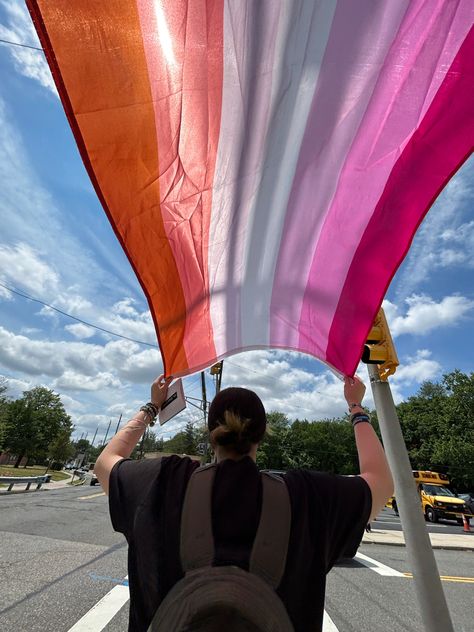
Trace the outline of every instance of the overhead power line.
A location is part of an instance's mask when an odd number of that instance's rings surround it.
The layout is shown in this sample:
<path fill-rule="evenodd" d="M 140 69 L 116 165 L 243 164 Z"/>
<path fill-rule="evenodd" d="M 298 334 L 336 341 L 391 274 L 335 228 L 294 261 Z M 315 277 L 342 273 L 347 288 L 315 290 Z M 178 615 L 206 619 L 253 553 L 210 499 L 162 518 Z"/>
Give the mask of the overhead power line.
<path fill-rule="evenodd" d="M 35 298 L 21 291 L 8 286 L 0 282 L 0 286 L 12 293 L 26 299 L 40 304 L 62 315 L 72 319 L 80 323 L 100 331 L 138 344 L 148 346 L 154 348 L 159 349 L 158 345 L 144 341 L 138 340 L 118 333 L 91 323 L 70 314 L 42 300 Z"/>
<path fill-rule="evenodd" d="M 7 45 L 20 47 L 39 51 L 43 53 L 44 53 L 44 50 L 40 47 L 35 46 L 7 40 L 3 39 L 0 39 L 0 43 Z"/>

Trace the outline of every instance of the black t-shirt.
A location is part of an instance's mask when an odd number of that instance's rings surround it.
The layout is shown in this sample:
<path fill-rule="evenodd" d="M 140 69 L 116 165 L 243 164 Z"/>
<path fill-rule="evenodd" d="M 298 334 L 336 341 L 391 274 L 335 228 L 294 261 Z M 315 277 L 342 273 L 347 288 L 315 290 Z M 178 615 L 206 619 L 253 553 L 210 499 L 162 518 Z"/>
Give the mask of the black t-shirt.
<path fill-rule="evenodd" d="M 179 554 L 181 509 L 188 480 L 198 464 L 190 459 L 171 456 L 160 460 L 118 461 L 110 474 L 109 501 L 113 529 L 124 534 L 129 544 L 128 563 L 130 594 L 130 615 L 129 632 L 146 631 L 160 603 L 175 583 L 183 576 Z M 277 591 L 284 604 L 297 632 L 322 630 L 322 624 L 327 573 L 349 545 L 360 541 L 371 511 L 371 493 L 367 483 L 359 476 L 349 477 L 332 475 L 308 470 L 292 470 L 284 476 L 291 502 L 292 522 L 285 574 Z M 217 465 L 212 497 L 212 520 L 215 545 L 215 565 L 234 564 L 248 570 L 249 559 L 261 512 L 261 482 L 258 468 L 249 456 L 239 461 L 225 460 Z"/>

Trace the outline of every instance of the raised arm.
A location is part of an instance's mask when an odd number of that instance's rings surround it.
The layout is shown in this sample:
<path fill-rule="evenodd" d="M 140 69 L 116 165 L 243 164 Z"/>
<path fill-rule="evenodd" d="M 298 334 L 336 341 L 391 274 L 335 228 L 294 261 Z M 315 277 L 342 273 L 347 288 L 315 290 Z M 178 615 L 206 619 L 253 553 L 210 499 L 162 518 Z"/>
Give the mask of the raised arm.
<path fill-rule="evenodd" d="M 377 516 L 389 497 L 393 494 L 393 480 L 383 448 L 371 424 L 364 421 L 357 422 L 357 417 L 354 421 L 354 430 L 359 460 L 360 476 L 365 479 L 371 489 L 372 497 L 372 507 L 370 520 Z M 353 416 L 359 413 L 366 414 L 361 404 L 366 390 L 365 386 L 357 376 L 353 378 L 345 377 L 344 395 Z"/>
<path fill-rule="evenodd" d="M 114 465 L 119 461 L 130 456 L 134 448 L 140 440 L 151 421 L 155 418 L 150 412 L 139 410 L 127 423 L 110 441 L 100 455 L 95 464 L 94 471 L 104 491 L 108 494 L 110 473 Z M 152 406 L 159 410 L 166 398 L 168 387 L 172 379 L 171 377 L 166 379 L 162 375 L 154 381 L 151 387 L 151 402 Z"/>

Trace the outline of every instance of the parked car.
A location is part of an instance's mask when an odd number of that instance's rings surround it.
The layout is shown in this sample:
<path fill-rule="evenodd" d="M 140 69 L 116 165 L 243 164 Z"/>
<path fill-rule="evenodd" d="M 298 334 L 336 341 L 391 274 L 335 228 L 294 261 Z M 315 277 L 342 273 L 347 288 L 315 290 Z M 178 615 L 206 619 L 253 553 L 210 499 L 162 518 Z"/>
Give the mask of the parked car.
<path fill-rule="evenodd" d="M 98 484 L 99 484 L 99 482 L 97 476 L 93 472 L 90 482 L 90 486 L 94 486 Z"/>

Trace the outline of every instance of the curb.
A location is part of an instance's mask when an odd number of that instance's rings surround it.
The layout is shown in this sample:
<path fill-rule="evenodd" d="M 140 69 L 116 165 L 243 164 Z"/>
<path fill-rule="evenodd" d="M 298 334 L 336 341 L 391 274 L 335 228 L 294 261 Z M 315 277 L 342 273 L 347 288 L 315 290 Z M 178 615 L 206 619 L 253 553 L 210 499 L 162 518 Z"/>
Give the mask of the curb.
<path fill-rule="evenodd" d="M 468 546 L 458 545 L 441 545 L 432 543 L 432 549 L 437 550 L 450 550 L 465 551 L 474 552 L 474 544 L 472 547 Z M 403 542 L 385 541 L 381 541 L 377 542 L 373 541 L 362 540 L 361 545 L 365 544 L 370 545 L 385 545 L 397 547 L 406 547 L 406 544 Z"/>
<path fill-rule="evenodd" d="M 470 551 L 474 552 L 474 537 L 462 533 L 456 534 L 449 534 L 443 535 L 436 533 L 430 533 L 429 536 L 432 549 L 454 550 L 465 551 Z M 360 544 L 376 544 L 393 546 L 406 547 L 403 531 L 394 530 L 390 531 L 378 530 L 374 530 L 370 533 L 365 534 Z"/>

